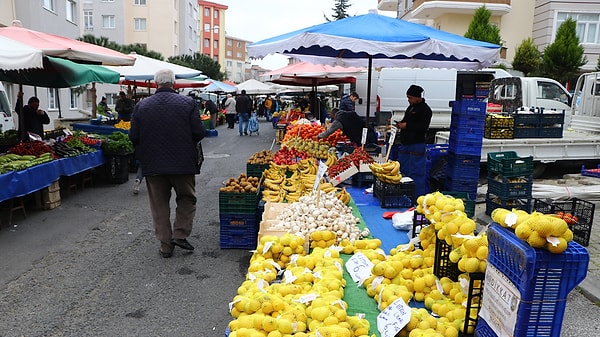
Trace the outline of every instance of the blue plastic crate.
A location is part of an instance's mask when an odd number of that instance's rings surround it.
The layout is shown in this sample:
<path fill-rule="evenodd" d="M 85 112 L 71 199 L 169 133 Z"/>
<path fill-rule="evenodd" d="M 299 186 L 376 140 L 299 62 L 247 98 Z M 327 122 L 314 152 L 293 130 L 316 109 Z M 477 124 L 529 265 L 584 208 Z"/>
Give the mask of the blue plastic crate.
<path fill-rule="evenodd" d="M 477 195 L 478 179 L 466 179 L 458 178 L 451 176 L 447 176 L 444 182 L 444 190 L 454 192 L 463 192 L 467 193 L 470 199 L 476 200 Z"/>
<path fill-rule="evenodd" d="M 544 249 L 534 249 L 507 229 L 493 222 L 487 231 L 489 248 L 488 263 L 495 267 L 509 279 L 520 292 L 521 299 L 517 311 L 517 320 L 513 336 L 559 337 L 568 294 L 586 277 L 589 260 L 589 254 L 586 249 L 574 241 L 570 242 L 566 251 L 561 254 L 554 254 Z"/>
<path fill-rule="evenodd" d="M 481 155 L 483 135 L 478 139 L 472 138 L 474 139 L 462 138 L 452 137 L 452 134 L 449 139 L 449 150 L 457 154 L 468 155 Z"/>
<path fill-rule="evenodd" d="M 536 126 L 540 123 L 541 114 L 532 112 L 518 112 L 513 115 L 515 116 L 514 117 L 515 125 L 532 125 Z"/>
<path fill-rule="evenodd" d="M 479 317 L 476 327 L 475 332 L 475 337 L 497 337 L 497 335 L 487 323 L 483 318 Z"/>
<path fill-rule="evenodd" d="M 565 116 L 564 111 L 560 113 L 556 112 L 552 113 L 544 113 L 540 114 L 540 124 L 543 125 L 564 124 L 564 120 Z"/>
<path fill-rule="evenodd" d="M 220 216 L 220 248 L 227 249 L 252 249 L 256 248 L 258 237 L 258 223 L 255 215 L 240 214 L 236 215 L 232 214 L 221 215 Z"/>
<path fill-rule="evenodd" d="M 452 107 L 452 113 L 459 113 L 462 115 L 480 115 L 485 116 L 486 111 L 487 107 L 487 103 L 483 101 L 473 100 L 463 100 L 459 101 L 454 101 Z"/>
<path fill-rule="evenodd" d="M 485 124 L 485 119 L 486 119 L 484 114 L 475 115 L 471 114 L 451 113 L 451 122 L 450 127 L 458 127 L 463 126 L 461 127 L 476 128 L 483 128 Z"/>
<path fill-rule="evenodd" d="M 540 138 L 562 138 L 563 136 L 563 128 L 562 126 L 554 127 L 547 127 L 541 126 L 538 130 L 539 139 Z"/>
<path fill-rule="evenodd" d="M 513 137 L 516 138 L 539 138 L 539 127 L 536 125 L 531 124 L 533 125 L 515 125 L 515 127 L 513 133 Z"/>

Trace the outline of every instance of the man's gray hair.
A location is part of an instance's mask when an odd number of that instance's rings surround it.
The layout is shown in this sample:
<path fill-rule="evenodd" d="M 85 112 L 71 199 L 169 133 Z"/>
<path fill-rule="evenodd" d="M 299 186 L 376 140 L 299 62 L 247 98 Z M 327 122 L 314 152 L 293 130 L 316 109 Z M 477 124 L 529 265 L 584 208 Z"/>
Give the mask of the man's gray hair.
<path fill-rule="evenodd" d="M 163 69 L 156 71 L 156 72 L 154 76 L 154 81 L 156 82 L 158 86 L 173 86 L 175 82 L 175 76 L 172 70 L 168 69 Z"/>

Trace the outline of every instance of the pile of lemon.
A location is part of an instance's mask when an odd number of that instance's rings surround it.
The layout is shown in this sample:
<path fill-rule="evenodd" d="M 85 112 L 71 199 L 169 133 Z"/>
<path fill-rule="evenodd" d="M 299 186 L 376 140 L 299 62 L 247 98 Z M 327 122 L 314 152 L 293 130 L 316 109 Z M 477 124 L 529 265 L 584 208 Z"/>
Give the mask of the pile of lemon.
<path fill-rule="evenodd" d="M 512 228 L 516 236 L 529 244 L 532 248 L 541 248 L 546 249 L 552 253 L 559 254 L 564 252 L 567 248 L 569 242 L 573 240 L 573 234 L 566 221 L 555 215 L 548 215 L 538 212 L 529 213 L 525 211 L 516 209 L 510 210 L 498 208 L 492 211 L 491 216 L 492 220 L 504 227 Z"/>

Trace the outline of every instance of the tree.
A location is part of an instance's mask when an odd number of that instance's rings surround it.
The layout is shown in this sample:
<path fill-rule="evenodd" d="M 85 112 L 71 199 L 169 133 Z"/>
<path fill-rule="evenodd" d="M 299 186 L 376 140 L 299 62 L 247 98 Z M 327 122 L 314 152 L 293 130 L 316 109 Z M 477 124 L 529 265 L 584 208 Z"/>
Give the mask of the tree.
<path fill-rule="evenodd" d="M 338 20 L 343 19 L 350 16 L 347 13 L 347 9 L 352 5 L 348 3 L 350 1 L 348 0 L 335 0 L 335 4 L 333 8 L 332 9 L 334 13 L 334 14 L 331 19 L 329 18 L 324 14 L 324 16 L 325 20 L 329 22 Z"/>
<path fill-rule="evenodd" d="M 532 38 L 527 38 L 517 47 L 514 58 L 512 64 L 513 69 L 520 71 L 526 76 L 529 74 L 539 71 L 540 67 L 542 63 L 541 54 L 534 43 Z"/>
<path fill-rule="evenodd" d="M 87 34 L 78 39 L 82 41 L 93 44 L 98 45 L 114 50 L 127 54 L 134 52 L 140 55 L 149 57 L 163 61 L 162 60 L 164 59 L 162 55 L 155 51 L 148 51 L 144 44 L 135 43 L 137 44 L 123 45 L 118 44 L 115 42 L 110 40 L 106 37 L 97 37 L 91 34 Z"/>
<path fill-rule="evenodd" d="M 580 67 L 586 64 L 587 60 L 584 54 L 584 48 L 580 45 L 580 41 L 576 33 L 576 21 L 571 18 L 567 18 L 558 28 L 554 42 L 544 48 L 543 57 L 543 66 L 546 76 L 553 78 L 562 83 L 566 83 L 570 79 L 577 76 Z"/>
<path fill-rule="evenodd" d="M 169 57 L 167 61 L 176 64 L 199 70 L 205 75 L 212 79 L 220 81 L 226 78 L 226 74 L 220 71 L 221 66 L 210 57 L 196 52 L 193 56 L 189 55 L 182 55 L 173 57 Z"/>
<path fill-rule="evenodd" d="M 595 66 L 595 71 L 598 71 L 596 72 L 600 71 L 600 58 L 599 56 L 597 63 L 596 68 Z"/>
<path fill-rule="evenodd" d="M 491 16 L 491 11 L 487 10 L 484 5 L 475 11 L 473 18 L 471 22 L 467 31 L 464 36 L 471 39 L 487 42 L 499 45 L 501 45 L 502 41 L 500 34 L 500 31 L 498 27 L 490 24 L 489 20 Z"/>

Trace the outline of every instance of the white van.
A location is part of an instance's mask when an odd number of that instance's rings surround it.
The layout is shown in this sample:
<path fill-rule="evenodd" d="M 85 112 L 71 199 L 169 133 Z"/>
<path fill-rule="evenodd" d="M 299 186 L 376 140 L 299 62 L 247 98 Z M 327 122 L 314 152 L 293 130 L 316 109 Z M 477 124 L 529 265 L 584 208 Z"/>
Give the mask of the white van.
<path fill-rule="evenodd" d="M 367 103 L 368 79 L 368 71 L 356 76 L 356 91 L 359 95 L 359 100 L 355 104 L 355 110 L 358 115 L 362 117 L 366 117 Z M 377 105 L 377 88 L 380 72 L 372 69 L 371 76 L 371 85 L 370 106 L 369 113 L 370 119 L 376 117 Z"/>
<path fill-rule="evenodd" d="M 0 81 L 0 132 L 3 132 L 7 130 L 15 129 L 15 125 L 11 111 L 11 107 L 4 87 Z"/>
<path fill-rule="evenodd" d="M 480 96 L 476 89 L 483 83 L 489 83 L 493 78 L 509 77 L 513 76 L 505 70 L 489 68 L 477 71 L 471 71 L 451 69 L 411 68 L 383 68 L 380 72 L 377 90 L 378 111 L 382 113 L 392 113 L 391 122 L 401 120 L 408 105 L 406 91 L 410 85 L 415 84 L 421 86 L 424 90 L 423 96 L 433 112 L 430 128 L 431 132 L 439 130 L 447 130 L 450 126 L 452 106 L 452 102 L 467 97 Z"/>

